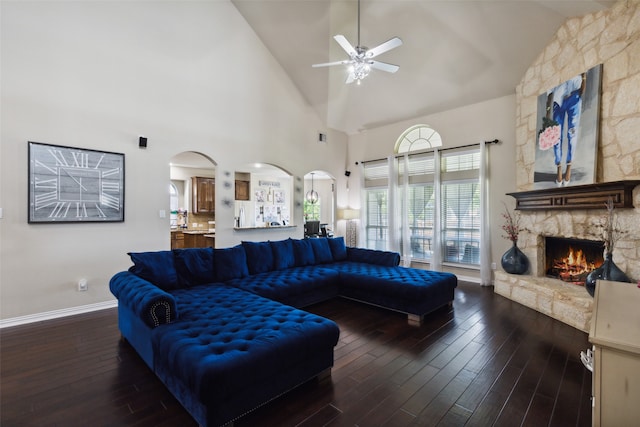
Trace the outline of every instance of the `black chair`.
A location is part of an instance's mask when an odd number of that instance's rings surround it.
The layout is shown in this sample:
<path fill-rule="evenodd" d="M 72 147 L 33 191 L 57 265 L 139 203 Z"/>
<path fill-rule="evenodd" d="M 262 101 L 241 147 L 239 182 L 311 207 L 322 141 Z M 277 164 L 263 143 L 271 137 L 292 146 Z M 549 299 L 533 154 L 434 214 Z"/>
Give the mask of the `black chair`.
<path fill-rule="evenodd" d="M 307 239 L 308 238 L 318 237 L 320 233 L 320 221 L 307 221 L 304 225 L 304 235 Z"/>

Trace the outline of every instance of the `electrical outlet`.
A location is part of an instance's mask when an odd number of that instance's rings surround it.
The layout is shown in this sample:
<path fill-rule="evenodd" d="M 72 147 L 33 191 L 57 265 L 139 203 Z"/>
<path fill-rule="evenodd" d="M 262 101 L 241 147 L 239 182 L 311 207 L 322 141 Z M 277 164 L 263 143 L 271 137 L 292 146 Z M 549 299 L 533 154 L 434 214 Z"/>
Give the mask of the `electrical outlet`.
<path fill-rule="evenodd" d="M 78 291 L 87 291 L 88 289 L 88 283 L 87 279 L 83 278 L 78 281 L 77 288 Z"/>
<path fill-rule="evenodd" d="M 494 262 L 491 263 L 491 268 L 492 270 L 496 270 L 497 268 L 497 264 Z"/>

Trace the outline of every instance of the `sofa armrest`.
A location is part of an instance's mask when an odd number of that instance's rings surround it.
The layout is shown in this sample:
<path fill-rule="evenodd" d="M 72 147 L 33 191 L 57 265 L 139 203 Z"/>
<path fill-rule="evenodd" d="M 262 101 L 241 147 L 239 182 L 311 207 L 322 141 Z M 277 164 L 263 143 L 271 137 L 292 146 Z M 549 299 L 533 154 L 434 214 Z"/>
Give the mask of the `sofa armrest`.
<path fill-rule="evenodd" d="M 400 256 L 397 252 L 377 250 L 353 247 L 347 247 L 347 261 L 360 262 L 385 266 L 398 266 L 400 262 Z"/>
<path fill-rule="evenodd" d="M 128 271 L 123 271 L 114 275 L 110 281 L 110 289 L 113 295 L 118 299 L 118 303 L 126 306 L 142 319 L 143 322 L 152 328 L 164 324 L 169 323 L 177 319 L 178 314 L 175 300 L 173 296 L 148 281 L 143 279 Z"/>

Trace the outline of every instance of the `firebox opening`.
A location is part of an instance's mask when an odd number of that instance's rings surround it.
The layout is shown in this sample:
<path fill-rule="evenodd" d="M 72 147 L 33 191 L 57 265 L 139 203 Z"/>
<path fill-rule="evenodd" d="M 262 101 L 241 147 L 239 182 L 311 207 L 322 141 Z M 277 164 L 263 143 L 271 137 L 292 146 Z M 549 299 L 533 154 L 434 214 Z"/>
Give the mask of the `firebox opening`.
<path fill-rule="evenodd" d="M 545 237 L 545 270 L 547 277 L 553 277 L 571 283 L 584 286 L 588 273 L 603 264 L 603 258 L 604 242 L 600 241 L 567 238 L 549 237 Z"/>

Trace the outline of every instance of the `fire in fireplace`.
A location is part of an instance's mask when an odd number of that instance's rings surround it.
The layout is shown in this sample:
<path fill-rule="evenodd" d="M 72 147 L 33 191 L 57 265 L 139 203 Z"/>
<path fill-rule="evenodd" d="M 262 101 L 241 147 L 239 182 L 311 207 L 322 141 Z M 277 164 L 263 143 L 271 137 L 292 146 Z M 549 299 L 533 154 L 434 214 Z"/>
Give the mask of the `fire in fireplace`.
<path fill-rule="evenodd" d="M 600 241 L 567 238 L 549 237 L 545 237 L 545 270 L 547 276 L 559 279 L 568 282 L 584 286 L 588 274 L 603 263 L 603 255 L 604 243 Z"/>

